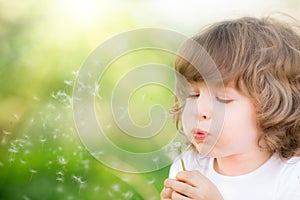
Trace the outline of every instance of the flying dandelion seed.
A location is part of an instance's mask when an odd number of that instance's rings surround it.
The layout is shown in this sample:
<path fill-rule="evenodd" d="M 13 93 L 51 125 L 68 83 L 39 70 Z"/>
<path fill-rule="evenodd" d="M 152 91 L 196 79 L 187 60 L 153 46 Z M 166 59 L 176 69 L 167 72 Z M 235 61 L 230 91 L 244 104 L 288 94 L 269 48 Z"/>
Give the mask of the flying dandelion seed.
<path fill-rule="evenodd" d="M 155 179 L 151 179 L 153 180 L 148 181 L 148 185 L 149 183 L 150 185 L 155 183 Z"/>
<path fill-rule="evenodd" d="M 29 169 L 29 171 L 31 174 L 29 181 L 29 183 L 32 179 L 33 175 L 37 173 L 37 170 L 31 169 Z"/>
<path fill-rule="evenodd" d="M 61 165 L 66 165 L 67 164 L 67 160 L 63 157 L 59 157 L 58 159 L 58 163 Z"/>
<path fill-rule="evenodd" d="M 152 160 L 155 164 L 158 169 L 158 165 L 159 157 L 155 157 L 153 158 L 152 159 Z"/>
<path fill-rule="evenodd" d="M 8 152 L 10 152 L 14 154 L 19 152 L 19 151 L 16 146 L 12 146 L 12 147 L 8 149 Z"/>
<path fill-rule="evenodd" d="M 84 165 L 84 169 L 88 170 L 90 168 L 89 161 L 90 160 L 83 160 L 80 162 Z"/>
<path fill-rule="evenodd" d="M 4 135 L 1 141 L 1 142 L 4 146 L 7 142 L 7 138 L 5 137 L 7 137 L 12 134 L 11 133 L 10 131 L 2 130 L 3 135 Z"/>
<path fill-rule="evenodd" d="M 11 166 L 12 164 L 15 160 L 15 158 L 11 156 L 8 158 L 8 162 L 10 163 Z"/>
<path fill-rule="evenodd" d="M 62 186 L 61 185 L 57 187 L 56 190 L 59 194 L 60 193 L 64 192 L 64 190 Z"/>
<path fill-rule="evenodd" d="M 21 159 L 20 161 L 21 165 L 26 165 L 27 163 L 27 162 Z"/>
<path fill-rule="evenodd" d="M 14 113 L 12 114 L 15 119 L 18 120 L 20 119 L 20 116 L 16 113 Z"/>
<path fill-rule="evenodd" d="M 54 120 L 57 121 L 61 119 L 61 114 L 58 114 Z"/>
<path fill-rule="evenodd" d="M 73 175 L 72 176 L 72 177 L 79 185 L 78 193 L 80 193 L 81 190 L 86 186 L 86 182 L 81 179 L 83 178 Z"/>
<path fill-rule="evenodd" d="M 2 133 L 5 135 L 11 135 L 11 132 L 10 131 L 2 130 Z"/>
<path fill-rule="evenodd" d="M 119 192 L 120 190 L 120 186 L 117 184 L 115 184 L 111 186 L 112 190 L 115 192 Z"/>
<path fill-rule="evenodd" d="M 61 183 L 64 182 L 64 178 L 62 177 L 58 177 L 57 176 L 56 181 Z"/>
<path fill-rule="evenodd" d="M 102 188 L 98 185 L 96 185 L 94 188 L 94 192 L 97 192 Z"/>
<path fill-rule="evenodd" d="M 71 74 L 76 77 L 78 77 L 79 71 L 72 71 Z"/>
<path fill-rule="evenodd" d="M 32 100 L 39 101 L 41 100 L 36 96 L 35 95 L 32 97 L 34 99 Z"/>
<path fill-rule="evenodd" d="M 24 195 L 22 197 L 23 200 L 31 200 L 28 196 Z"/>
<path fill-rule="evenodd" d="M 3 162 L 0 161 L 0 167 L 3 167 L 4 166 Z"/>
<path fill-rule="evenodd" d="M 133 192 L 132 191 L 128 191 L 122 194 L 122 196 L 126 199 L 132 199 L 133 195 Z"/>
<path fill-rule="evenodd" d="M 72 86 L 73 85 L 73 81 L 69 80 L 64 80 L 64 84 L 69 85 L 67 86 Z"/>
<path fill-rule="evenodd" d="M 123 177 L 121 180 L 124 182 L 130 182 L 131 179 L 128 177 Z"/>
<path fill-rule="evenodd" d="M 41 137 L 40 141 L 42 144 L 42 151 L 44 149 L 44 145 L 47 140 L 48 139 L 42 138 Z"/>

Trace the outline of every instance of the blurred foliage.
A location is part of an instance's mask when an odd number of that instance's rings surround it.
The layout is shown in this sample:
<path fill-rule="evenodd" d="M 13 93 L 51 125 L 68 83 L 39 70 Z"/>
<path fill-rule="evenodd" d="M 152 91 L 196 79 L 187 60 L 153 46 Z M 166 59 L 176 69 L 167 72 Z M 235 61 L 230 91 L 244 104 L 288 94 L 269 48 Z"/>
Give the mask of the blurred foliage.
<path fill-rule="evenodd" d="M 158 199 L 163 182 L 168 173 L 168 167 L 154 172 L 141 174 L 128 174 L 113 170 L 93 158 L 85 148 L 77 134 L 72 115 L 72 88 L 81 65 L 89 53 L 99 44 L 113 34 L 132 29 L 135 23 L 132 18 L 121 13 L 110 17 L 108 3 L 106 8 L 96 1 L 90 1 L 101 10 L 92 16 L 88 13 L 96 8 L 85 8 L 80 0 L 73 1 L 63 0 L 45 1 L 27 0 L 23 1 L 15 0 L 6 1 L 0 0 L 0 128 L 0 199 L 134 199 Z M 110 75 L 103 90 L 104 94 L 109 92 L 114 79 L 119 77 Z M 120 140 L 118 145 L 125 147 L 132 147 L 132 141 L 126 140 Z M 154 96 L 147 103 L 147 108 L 158 99 Z M 148 148 L 155 148 L 162 145 L 153 143 L 148 143 Z M 162 91 L 161 95 L 170 96 L 170 91 Z M 142 151 L 144 144 L 137 144 L 137 148 Z M 168 59 L 167 64 L 172 66 L 172 60 Z M 170 99 L 166 99 L 166 104 L 170 105 Z M 138 109 L 144 105 L 138 102 Z M 134 115 L 137 116 L 137 110 L 133 110 Z M 156 142 L 162 142 L 160 137 Z M 83 13 L 79 13 L 85 9 L 88 9 Z M 152 58 L 159 57 L 153 54 Z"/>

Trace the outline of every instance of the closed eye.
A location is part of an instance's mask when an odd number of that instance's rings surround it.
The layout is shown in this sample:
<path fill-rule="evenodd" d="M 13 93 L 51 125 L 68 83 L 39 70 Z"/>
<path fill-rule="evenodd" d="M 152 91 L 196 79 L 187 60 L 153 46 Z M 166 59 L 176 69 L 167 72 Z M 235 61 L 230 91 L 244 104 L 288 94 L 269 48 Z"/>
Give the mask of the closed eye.
<path fill-rule="evenodd" d="M 197 98 L 201 95 L 199 94 L 190 94 L 189 93 L 188 98 Z"/>
<path fill-rule="evenodd" d="M 217 101 L 219 101 L 221 103 L 225 103 L 225 104 L 229 103 L 233 101 L 232 99 L 227 99 L 216 96 Z"/>

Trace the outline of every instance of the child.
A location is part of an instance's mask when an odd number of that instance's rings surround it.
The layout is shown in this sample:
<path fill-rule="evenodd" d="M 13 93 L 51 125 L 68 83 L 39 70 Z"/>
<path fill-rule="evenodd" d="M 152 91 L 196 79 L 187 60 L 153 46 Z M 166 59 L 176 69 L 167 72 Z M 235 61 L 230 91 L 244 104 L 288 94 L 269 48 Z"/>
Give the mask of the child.
<path fill-rule="evenodd" d="M 300 163 L 299 159 L 300 129 L 300 37 L 293 27 L 270 18 L 257 19 L 248 17 L 216 23 L 192 38 L 210 55 L 222 77 L 224 88 L 223 92 L 212 84 L 213 80 L 202 73 L 204 68 L 208 68 L 208 65 L 195 66 L 181 56 L 177 56 L 175 63 L 175 70 L 189 82 L 191 86 L 186 99 L 182 99 L 182 105 L 177 105 L 175 111 L 176 123 L 196 149 L 193 151 L 187 151 L 183 155 L 186 171 L 183 171 L 181 161 L 175 161 L 172 165 L 170 171 L 170 178 L 165 180 L 164 187 L 161 193 L 161 199 L 234 200 L 270 200 L 277 199 L 300 200 Z M 219 118 L 218 109 L 213 109 L 217 106 L 224 107 L 223 123 L 219 131 L 213 130 L 214 119 Z M 203 159 L 203 146 L 213 139 L 209 138 L 215 138 Z M 193 59 L 200 56 L 195 53 L 189 56 Z M 182 52 L 188 51 L 188 44 Z"/>

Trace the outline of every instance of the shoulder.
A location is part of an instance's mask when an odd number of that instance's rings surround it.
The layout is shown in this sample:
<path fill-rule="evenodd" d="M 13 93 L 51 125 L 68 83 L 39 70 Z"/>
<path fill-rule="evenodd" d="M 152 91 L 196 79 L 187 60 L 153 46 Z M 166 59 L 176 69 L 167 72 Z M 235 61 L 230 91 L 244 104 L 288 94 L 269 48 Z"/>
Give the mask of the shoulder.
<path fill-rule="evenodd" d="M 277 189 L 277 196 L 281 199 L 289 199 L 291 200 L 296 199 L 300 199 L 300 157 L 294 157 L 287 160 L 282 161 L 282 166 L 280 171 L 278 184 Z"/>
<path fill-rule="evenodd" d="M 208 167 L 209 163 L 212 158 L 202 158 L 200 154 L 195 151 L 191 150 L 192 151 L 187 151 L 185 152 L 179 157 L 175 160 L 171 166 L 169 174 L 170 179 L 171 178 L 175 178 L 178 172 L 183 170 L 182 167 L 181 160 L 179 159 L 183 159 L 183 160 L 186 170 L 198 170 L 202 172 L 206 168 Z"/>

